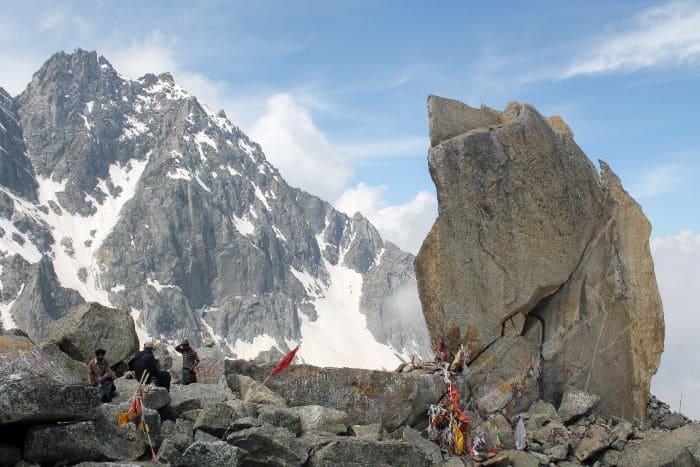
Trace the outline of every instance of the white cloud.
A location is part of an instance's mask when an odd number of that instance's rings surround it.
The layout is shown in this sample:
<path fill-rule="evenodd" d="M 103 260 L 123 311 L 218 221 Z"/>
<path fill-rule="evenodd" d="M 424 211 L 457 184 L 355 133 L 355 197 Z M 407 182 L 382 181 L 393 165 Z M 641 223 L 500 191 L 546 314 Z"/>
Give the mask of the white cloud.
<path fill-rule="evenodd" d="M 682 165 L 672 163 L 655 167 L 648 170 L 643 174 L 641 180 L 631 185 L 630 192 L 634 198 L 640 199 L 647 198 L 667 193 L 673 189 L 685 176 Z"/>
<path fill-rule="evenodd" d="M 383 194 L 387 190 L 387 186 L 369 186 L 363 183 L 359 183 L 356 188 L 350 188 L 346 189 L 335 204 L 336 208 L 351 216 L 358 211 L 370 220 L 380 232 L 384 238 L 393 242 L 401 248 L 415 254 L 418 250 L 436 218 L 437 202 L 434 194 L 422 190 L 411 200 L 406 203 L 398 205 L 388 205 L 383 199 Z"/>
<path fill-rule="evenodd" d="M 250 137 L 261 145 L 269 161 L 278 168 L 283 176 L 290 184 L 301 188 L 324 199 L 335 199 L 342 191 L 353 172 L 346 162 L 344 155 L 330 144 L 325 136 L 314 123 L 308 110 L 301 106 L 290 94 L 278 94 L 268 98 L 266 112 L 254 124 L 250 132 Z"/>
<path fill-rule="evenodd" d="M 177 41 L 156 30 L 143 40 L 131 39 L 126 46 L 110 49 L 106 49 L 104 55 L 113 65 L 119 73 L 130 78 L 135 79 L 149 73 L 157 74 L 167 72 L 172 74 L 177 83 L 197 98 L 200 102 L 209 106 L 215 111 L 224 108 L 235 124 L 234 114 L 235 110 L 232 98 L 227 94 L 226 83 L 222 81 L 214 81 L 199 73 L 193 72 L 182 67 L 177 54 Z"/>
<path fill-rule="evenodd" d="M 599 43 L 587 57 L 580 58 L 563 71 L 560 77 L 565 79 L 578 75 L 593 74 L 620 71 L 630 71 L 662 65 L 677 65 L 697 62 L 700 57 L 700 3 L 693 1 L 668 2 L 668 3 L 641 11 L 633 20 L 633 25 L 625 30 L 609 36 Z"/>
<path fill-rule="evenodd" d="M 652 239 L 651 246 L 659 288 L 663 302 L 666 327 L 665 349 L 662 358 L 660 368 L 652 383 L 652 392 L 677 410 L 682 393 L 683 397 L 682 411 L 692 418 L 700 420 L 700 348 L 696 343 L 700 334 L 700 249 L 700 234 L 689 231 L 683 231 L 676 235 Z"/>

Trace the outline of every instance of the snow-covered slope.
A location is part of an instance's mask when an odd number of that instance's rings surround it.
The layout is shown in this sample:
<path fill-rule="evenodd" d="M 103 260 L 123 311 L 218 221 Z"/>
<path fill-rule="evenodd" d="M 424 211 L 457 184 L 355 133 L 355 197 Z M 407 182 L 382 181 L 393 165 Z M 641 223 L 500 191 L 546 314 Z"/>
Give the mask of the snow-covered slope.
<path fill-rule="evenodd" d="M 169 74 L 130 80 L 120 76 L 102 56 L 79 50 L 72 54 L 58 53 L 49 59 L 22 94 L 14 98 L 0 93 L 0 170 L 0 316 L 3 327 L 18 325 L 39 340 L 46 324 L 82 301 L 94 301 L 131 310 L 143 339 L 151 337 L 172 341 L 187 337 L 198 345 L 210 338 L 229 355 L 244 358 L 273 358 L 301 342 L 300 359 L 311 364 L 391 369 L 411 354 L 427 354 L 428 336 L 420 309 L 398 310 L 391 306 L 393 294 L 415 285 L 411 255 L 382 240 L 375 228 L 360 215 L 349 218 L 318 198 L 287 185 L 276 169 L 267 162 L 261 149 L 220 113 L 216 115 L 177 85 Z"/>

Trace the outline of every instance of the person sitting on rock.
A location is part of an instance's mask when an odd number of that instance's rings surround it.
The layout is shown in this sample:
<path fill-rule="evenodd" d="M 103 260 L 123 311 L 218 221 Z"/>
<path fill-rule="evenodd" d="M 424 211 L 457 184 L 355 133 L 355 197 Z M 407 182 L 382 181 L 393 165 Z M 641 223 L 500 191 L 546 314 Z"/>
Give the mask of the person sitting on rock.
<path fill-rule="evenodd" d="M 88 384 L 92 386 L 100 387 L 102 392 L 102 402 L 111 402 L 116 392 L 116 388 L 114 384 L 114 375 L 110 367 L 108 361 L 105 359 L 106 351 L 100 348 L 95 350 L 95 358 L 88 363 Z"/>
<path fill-rule="evenodd" d="M 184 340 L 181 344 L 176 347 L 175 350 L 183 355 L 182 372 L 181 374 L 182 384 L 186 385 L 197 382 L 196 368 L 200 361 L 197 353 L 189 344 L 188 340 Z"/>

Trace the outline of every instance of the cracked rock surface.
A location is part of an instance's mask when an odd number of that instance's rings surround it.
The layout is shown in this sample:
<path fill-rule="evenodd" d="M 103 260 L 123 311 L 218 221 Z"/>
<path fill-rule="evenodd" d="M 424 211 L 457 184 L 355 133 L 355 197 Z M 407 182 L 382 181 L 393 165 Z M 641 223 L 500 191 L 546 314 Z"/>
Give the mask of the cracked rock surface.
<path fill-rule="evenodd" d="M 449 355 L 463 345 L 467 348 L 469 364 L 478 369 L 482 358 L 489 358 L 490 372 L 504 372 L 502 383 L 509 384 L 519 372 L 522 376 L 530 365 L 537 368 L 542 399 L 558 405 L 567 386 L 601 395 L 595 412 L 643 421 L 650 381 L 658 366 L 664 338 L 663 314 L 648 243 L 650 226 L 639 205 L 629 196 L 612 170 L 600 160 L 600 173 L 574 141 L 570 128 L 558 117 L 544 117 L 528 104 L 510 103 L 502 113 L 486 107 L 475 109 L 456 101 L 430 95 L 428 103 L 431 146 L 427 159 L 438 197 L 438 217 L 416 257 L 415 266 L 423 312 L 433 341 L 440 339 Z M 516 336 L 531 337 L 534 322 L 541 326 L 534 359 Z M 517 371 L 510 368 L 518 351 L 522 362 Z M 506 401 L 509 388 L 504 388 L 502 398 Z"/>

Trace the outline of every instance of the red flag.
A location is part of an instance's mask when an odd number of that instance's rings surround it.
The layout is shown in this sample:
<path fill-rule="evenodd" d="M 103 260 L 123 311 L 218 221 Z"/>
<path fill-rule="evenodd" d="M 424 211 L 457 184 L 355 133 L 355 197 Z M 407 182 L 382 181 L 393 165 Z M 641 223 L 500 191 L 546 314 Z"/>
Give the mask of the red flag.
<path fill-rule="evenodd" d="M 285 355 L 279 362 L 276 367 L 272 370 L 268 378 L 276 375 L 281 372 L 289 366 L 299 348 L 299 345 Z"/>

